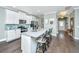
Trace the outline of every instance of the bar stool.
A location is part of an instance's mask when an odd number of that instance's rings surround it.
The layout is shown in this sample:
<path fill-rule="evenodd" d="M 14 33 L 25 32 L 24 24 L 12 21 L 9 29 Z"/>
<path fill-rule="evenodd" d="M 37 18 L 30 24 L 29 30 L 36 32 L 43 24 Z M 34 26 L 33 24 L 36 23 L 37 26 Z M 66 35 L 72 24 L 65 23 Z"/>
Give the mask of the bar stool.
<path fill-rule="evenodd" d="M 42 37 L 42 39 L 41 37 L 38 41 L 37 39 L 37 46 L 36 53 L 41 51 L 42 52 L 44 53 L 46 50 L 46 39 Z"/>
<path fill-rule="evenodd" d="M 50 35 L 46 35 L 45 39 L 46 37 L 46 41 L 47 47 L 49 47 L 50 39 Z"/>
<path fill-rule="evenodd" d="M 51 32 L 47 32 L 45 38 L 46 38 L 47 46 L 48 48 L 51 41 L 52 37 L 50 33 Z"/>

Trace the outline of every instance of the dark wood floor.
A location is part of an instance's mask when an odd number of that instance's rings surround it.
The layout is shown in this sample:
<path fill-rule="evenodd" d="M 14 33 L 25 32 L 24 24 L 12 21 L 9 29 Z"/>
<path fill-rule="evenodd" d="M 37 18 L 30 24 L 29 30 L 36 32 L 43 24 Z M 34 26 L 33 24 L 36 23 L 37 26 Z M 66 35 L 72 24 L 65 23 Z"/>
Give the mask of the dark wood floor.
<path fill-rule="evenodd" d="M 47 50 L 47 53 L 78 53 L 79 51 L 79 41 L 76 42 L 73 38 L 66 33 L 67 32 L 60 31 L 57 36 L 58 37 L 51 37 L 53 38 L 50 44 L 50 46 Z"/>
<path fill-rule="evenodd" d="M 76 41 L 70 36 L 66 33 L 65 32 L 61 32 L 56 36 L 58 37 L 52 37 L 52 40 L 48 49 L 47 49 L 46 53 L 68 53 L 66 52 L 71 53 L 79 53 L 79 40 L 77 41 Z M 21 40 L 19 39 L 8 43 L 5 42 L 1 43 L 0 44 L 0 53 L 21 53 Z"/>
<path fill-rule="evenodd" d="M 6 43 L 8 42 L 4 42 L 0 43 L 0 53 L 21 53 L 21 43 L 20 45 L 21 41 L 22 40 L 18 39 L 17 40 L 10 42 Z"/>

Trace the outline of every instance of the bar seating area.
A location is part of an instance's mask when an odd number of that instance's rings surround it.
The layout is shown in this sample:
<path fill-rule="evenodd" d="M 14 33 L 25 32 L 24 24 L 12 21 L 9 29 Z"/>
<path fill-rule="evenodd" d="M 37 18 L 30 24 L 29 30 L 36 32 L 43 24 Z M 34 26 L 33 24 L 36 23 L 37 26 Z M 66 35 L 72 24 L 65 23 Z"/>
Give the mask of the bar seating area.
<path fill-rule="evenodd" d="M 51 41 L 52 37 L 50 33 L 51 32 L 45 32 L 47 33 L 43 34 L 44 35 L 40 37 L 37 41 L 38 43 L 37 44 L 36 53 L 46 53 L 44 52 L 48 49 L 46 48 L 49 48 L 49 45 Z"/>

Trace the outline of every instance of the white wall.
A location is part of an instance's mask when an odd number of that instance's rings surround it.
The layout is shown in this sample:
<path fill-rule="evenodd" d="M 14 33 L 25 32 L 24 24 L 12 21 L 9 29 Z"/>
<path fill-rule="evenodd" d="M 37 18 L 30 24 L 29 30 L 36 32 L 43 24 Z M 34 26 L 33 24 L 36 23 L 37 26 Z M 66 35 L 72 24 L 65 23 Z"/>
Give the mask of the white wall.
<path fill-rule="evenodd" d="M 53 23 L 52 28 L 53 26 L 52 34 L 56 36 L 56 35 L 58 32 L 58 26 L 57 22 L 56 13 L 52 13 L 54 14 L 49 14 L 44 16 L 44 29 L 45 28 L 51 27 L 50 26 L 49 22 L 50 24 L 49 20 L 50 21 L 49 19 L 53 19 Z M 45 24 L 46 20 L 47 22 L 47 24 Z"/>
<path fill-rule="evenodd" d="M 74 18 L 75 24 L 75 39 L 79 39 L 79 9 L 75 9 L 75 20 Z"/>
<path fill-rule="evenodd" d="M 1 8 L 0 9 L 0 41 L 4 41 L 1 39 L 5 39 L 5 20 L 6 14 L 5 13 L 5 9 Z"/>

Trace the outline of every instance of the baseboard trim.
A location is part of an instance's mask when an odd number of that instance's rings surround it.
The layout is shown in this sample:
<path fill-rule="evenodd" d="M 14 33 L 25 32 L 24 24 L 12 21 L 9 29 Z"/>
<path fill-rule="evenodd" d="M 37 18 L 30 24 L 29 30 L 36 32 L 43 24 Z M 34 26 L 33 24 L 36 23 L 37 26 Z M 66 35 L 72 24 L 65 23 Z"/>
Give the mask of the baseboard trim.
<path fill-rule="evenodd" d="M 0 42 L 6 41 L 6 38 L 2 39 L 0 39 Z"/>

